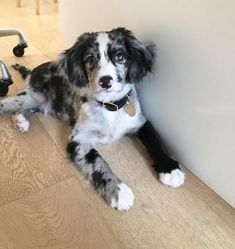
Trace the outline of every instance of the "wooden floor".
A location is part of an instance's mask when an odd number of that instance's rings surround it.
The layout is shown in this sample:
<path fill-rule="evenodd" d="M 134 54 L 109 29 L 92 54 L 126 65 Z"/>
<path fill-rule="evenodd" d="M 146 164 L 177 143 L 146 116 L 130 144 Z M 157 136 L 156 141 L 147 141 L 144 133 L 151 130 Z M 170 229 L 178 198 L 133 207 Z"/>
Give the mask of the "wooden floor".
<path fill-rule="evenodd" d="M 121 213 L 108 207 L 103 200 L 99 198 L 68 161 L 65 149 L 69 128 L 64 124 L 49 117 L 33 116 L 30 132 L 26 134 L 19 134 L 13 129 L 10 115 L 2 115 L 0 121 L 0 249 L 78 249 L 114 249 L 119 248 L 132 249 L 182 249 L 219 248 L 230 249 L 235 248 L 235 210 L 188 171 L 185 185 L 178 189 L 171 189 L 160 184 L 150 166 L 150 162 L 143 149 L 136 141 L 125 139 L 112 146 L 100 147 L 100 151 L 111 165 L 114 171 L 132 187 L 136 197 L 134 206 L 129 212 Z M 16 37 L 0 38 L 0 57 L 9 65 L 17 62 L 32 68 L 40 63 L 55 59 L 62 46 L 59 29 L 58 9 L 52 0 L 42 0 L 41 15 L 36 17 L 32 0 L 23 0 L 21 8 L 15 8 L 15 1 L 0 0 L 0 28 L 10 28 L 17 27 L 22 29 L 27 37 L 29 46 L 23 58 L 17 58 L 13 56 L 11 50 L 18 42 Z M 9 95 L 14 94 L 22 87 L 23 83 L 18 74 L 11 70 L 14 82 L 10 89 Z"/>

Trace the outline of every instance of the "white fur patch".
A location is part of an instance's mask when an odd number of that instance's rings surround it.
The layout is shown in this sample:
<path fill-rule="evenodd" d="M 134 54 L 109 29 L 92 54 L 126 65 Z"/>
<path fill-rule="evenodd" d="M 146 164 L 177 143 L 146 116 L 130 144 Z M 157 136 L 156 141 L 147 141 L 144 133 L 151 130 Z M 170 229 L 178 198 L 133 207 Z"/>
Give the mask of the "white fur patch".
<path fill-rule="evenodd" d="M 159 176 L 161 182 L 166 185 L 176 188 L 184 184 L 185 175 L 182 171 L 178 169 L 175 169 L 170 172 L 172 173 L 160 173 Z"/>
<path fill-rule="evenodd" d="M 110 40 L 107 33 L 100 33 L 97 38 L 97 41 L 99 45 L 99 55 L 100 53 L 99 68 L 98 73 L 96 76 L 96 82 L 98 83 L 100 78 L 104 76 L 111 76 L 113 80 L 112 81 L 111 86 L 110 88 L 105 90 L 105 91 L 107 95 L 107 92 L 118 92 L 122 90 L 123 86 L 123 84 L 119 83 L 117 79 L 116 70 L 116 66 L 112 63 L 108 57 L 108 45 L 110 42 Z M 103 92 L 104 90 L 101 86 L 99 91 Z"/>
<path fill-rule="evenodd" d="M 14 128 L 15 126 L 16 130 L 22 133 L 27 132 L 29 130 L 29 126 L 30 126 L 29 122 L 22 114 L 18 114 L 14 116 L 13 115 Z"/>
<path fill-rule="evenodd" d="M 120 211 L 126 211 L 133 206 L 134 200 L 134 195 L 131 189 L 124 183 L 120 183 L 118 186 L 119 189 L 118 194 L 118 199 L 116 200 L 117 199 L 113 197 L 110 204 L 112 208 L 116 208 Z"/>

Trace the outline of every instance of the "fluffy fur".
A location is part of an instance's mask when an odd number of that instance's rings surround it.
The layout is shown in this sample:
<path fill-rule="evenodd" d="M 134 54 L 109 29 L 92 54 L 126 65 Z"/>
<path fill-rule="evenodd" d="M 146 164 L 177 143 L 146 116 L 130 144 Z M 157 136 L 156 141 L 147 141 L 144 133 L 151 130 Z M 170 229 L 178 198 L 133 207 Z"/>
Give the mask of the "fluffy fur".
<path fill-rule="evenodd" d="M 42 64 L 31 71 L 19 65 L 14 66 L 26 79 L 27 87 L 16 96 L 0 100 L 0 113 L 7 112 L 15 113 L 14 119 L 18 130 L 25 133 L 29 128 L 29 121 L 30 115 L 37 111 L 55 116 L 66 121 L 72 126 L 72 130 L 67 147 L 71 159 L 78 168 L 90 181 L 97 193 L 101 194 L 111 207 L 121 210 L 127 210 L 134 204 L 134 195 L 131 189 L 114 174 L 107 163 L 94 147 L 99 143 L 108 144 L 116 141 L 126 134 L 136 134 L 146 147 L 152 157 L 156 171 L 160 174 L 160 178 L 163 183 L 174 187 L 180 186 L 184 180 L 184 175 L 181 170 L 178 163 L 169 157 L 152 125 L 146 119 L 142 113 L 135 88 L 135 84 L 139 83 L 147 73 L 151 71 L 154 59 L 154 45 L 142 43 L 135 38 L 132 33 L 124 28 L 119 28 L 106 32 L 86 33 L 80 36 L 75 44 L 70 48 L 62 53 L 58 60 Z M 128 95 L 128 100 L 135 108 L 136 112 L 134 116 L 130 116 L 126 111 L 125 106 L 116 111 L 107 110 L 101 103 L 112 103 L 120 100 Z"/>

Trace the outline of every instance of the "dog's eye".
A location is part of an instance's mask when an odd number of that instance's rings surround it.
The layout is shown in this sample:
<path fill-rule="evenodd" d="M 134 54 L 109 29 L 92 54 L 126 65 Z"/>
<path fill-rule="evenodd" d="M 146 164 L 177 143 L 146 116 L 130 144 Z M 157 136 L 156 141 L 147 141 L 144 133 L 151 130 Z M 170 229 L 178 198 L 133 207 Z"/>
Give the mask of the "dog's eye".
<path fill-rule="evenodd" d="M 95 57 L 92 55 L 89 56 L 85 58 L 85 63 L 94 64 L 95 61 Z"/>
<path fill-rule="evenodd" d="M 116 62 L 122 62 L 124 59 L 124 55 L 122 51 L 119 51 L 115 54 L 114 59 Z"/>

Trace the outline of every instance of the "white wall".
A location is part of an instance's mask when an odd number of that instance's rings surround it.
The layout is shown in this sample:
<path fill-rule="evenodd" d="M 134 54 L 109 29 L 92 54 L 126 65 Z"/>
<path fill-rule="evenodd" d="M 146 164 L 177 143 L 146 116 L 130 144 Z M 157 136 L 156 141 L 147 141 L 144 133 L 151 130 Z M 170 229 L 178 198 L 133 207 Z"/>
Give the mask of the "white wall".
<path fill-rule="evenodd" d="M 173 154 L 195 174 L 227 201 L 235 207 L 235 81 L 235 1 L 231 0 L 151 0 L 140 1 L 128 0 L 88 0 L 84 1 L 78 0 L 60 0 L 63 37 L 67 46 L 72 44 L 79 34 L 89 31 L 107 30 L 119 26 L 124 26 L 134 31 L 137 36 L 142 39 L 155 41 L 158 45 L 159 62 L 158 73 L 146 81 L 145 88 L 142 93 L 145 109 L 154 122 Z"/>

